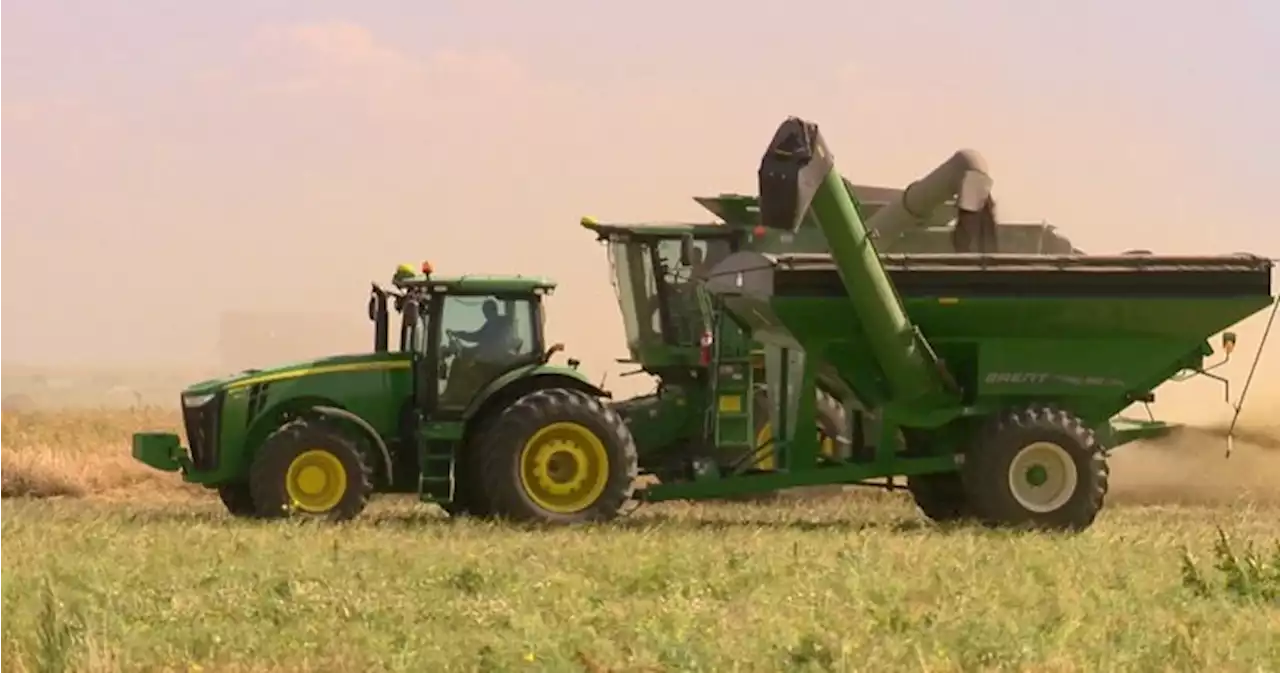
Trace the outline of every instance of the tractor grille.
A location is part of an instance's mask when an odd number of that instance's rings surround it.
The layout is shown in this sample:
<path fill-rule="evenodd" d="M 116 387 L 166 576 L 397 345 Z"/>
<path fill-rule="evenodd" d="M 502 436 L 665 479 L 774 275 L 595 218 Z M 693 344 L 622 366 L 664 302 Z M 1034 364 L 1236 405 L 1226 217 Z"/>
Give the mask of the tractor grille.
<path fill-rule="evenodd" d="M 203 471 L 216 469 L 218 462 L 218 449 L 219 429 L 224 393 L 220 392 L 202 405 L 190 408 L 183 402 L 183 419 L 194 470 Z"/>

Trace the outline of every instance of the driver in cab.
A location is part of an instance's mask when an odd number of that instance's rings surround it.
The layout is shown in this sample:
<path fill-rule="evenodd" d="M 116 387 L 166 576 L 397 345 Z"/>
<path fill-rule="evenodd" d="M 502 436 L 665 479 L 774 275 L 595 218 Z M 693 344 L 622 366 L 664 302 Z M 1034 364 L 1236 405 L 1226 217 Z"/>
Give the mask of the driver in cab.
<path fill-rule="evenodd" d="M 503 360 L 510 355 L 512 336 L 512 323 L 510 317 L 499 314 L 497 301 L 487 298 L 481 306 L 485 321 L 481 327 L 473 331 L 455 330 L 446 330 L 447 334 L 451 337 L 475 344 L 473 352 L 478 359 L 494 362 Z"/>

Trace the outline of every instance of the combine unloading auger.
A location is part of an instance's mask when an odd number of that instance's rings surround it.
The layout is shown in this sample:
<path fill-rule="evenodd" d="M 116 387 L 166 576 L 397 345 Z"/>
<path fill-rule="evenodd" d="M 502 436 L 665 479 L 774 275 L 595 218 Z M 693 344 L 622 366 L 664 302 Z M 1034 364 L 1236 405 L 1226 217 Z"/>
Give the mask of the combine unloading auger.
<path fill-rule="evenodd" d="M 985 160 L 974 150 L 962 149 L 922 178 L 908 185 L 897 197 L 876 211 L 865 223 L 865 228 L 875 233 L 879 241 L 889 244 L 912 226 L 927 226 L 932 214 L 940 207 L 954 198 L 957 213 L 952 241 L 955 252 L 998 252 L 995 207 L 991 192 L 993 182 L 988 173 Z"/>

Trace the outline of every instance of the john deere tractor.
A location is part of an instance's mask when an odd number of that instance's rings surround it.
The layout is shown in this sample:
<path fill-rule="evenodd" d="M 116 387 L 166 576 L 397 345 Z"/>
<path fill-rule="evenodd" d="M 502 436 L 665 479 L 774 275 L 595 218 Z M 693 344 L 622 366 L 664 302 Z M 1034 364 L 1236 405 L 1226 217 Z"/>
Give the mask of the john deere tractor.
<path fill-rule="evenodd" d="M 249 371 L 192 385 L 181 394 L 187 445 L 175 433 L 149 432 L 133 435 L 133 458 L 159 470 L 181 472 L 183 480 L 216 490 L 232 515 L 259 517 L 307 515 L 341 521 L 359 515 L 374 492 L 415 493 L 455 514 L 495 515 L 511 519 L 569 523 L 611 517 L 631 495 L 637 471 L 636 445 L 621 416 L 602 400 L 609 396 L 578 371 L 578 361 L 550 364 L 561 345 L 545 346 L 543 301 L 556 287 L 549 279 L 520 277 L 439 277 L 425 263 L 420 271 L 404 265 L 395 273 L 392 290 L 373 285 L 367 311 L 375 331 L 373 351 Z"/>

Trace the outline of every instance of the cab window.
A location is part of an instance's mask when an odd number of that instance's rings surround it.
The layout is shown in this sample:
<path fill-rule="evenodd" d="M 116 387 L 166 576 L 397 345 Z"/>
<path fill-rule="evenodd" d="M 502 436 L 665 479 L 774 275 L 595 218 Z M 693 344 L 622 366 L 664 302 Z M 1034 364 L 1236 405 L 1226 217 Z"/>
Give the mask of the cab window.
<path fill-rule="evenodd" d="M 503 297 L 495 295 L 451 295 L 444 298 L 439 323 L 440 362 L 438 388 L 440 406 L 444 408 L 464 408 L 484 384 L 509 368 L 512 363 L 538 351 L 534 322 L 535 314 L 533 302 L 527 297 Z"/>

